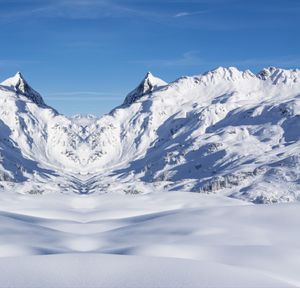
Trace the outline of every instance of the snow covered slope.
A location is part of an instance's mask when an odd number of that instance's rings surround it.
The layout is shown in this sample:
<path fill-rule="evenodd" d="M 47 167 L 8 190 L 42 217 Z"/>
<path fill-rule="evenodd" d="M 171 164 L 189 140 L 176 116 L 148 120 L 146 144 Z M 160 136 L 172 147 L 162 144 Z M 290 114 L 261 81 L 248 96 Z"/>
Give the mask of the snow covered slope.
<path fill-rule="evenodd" d="M 300 70 L 285 70 L 271 67 L 263 70 L 256 75 L 249 71 L 241 71 L 231 67 L 218 69 L 193 77 L 183 77 L 168 84 L 148 73 L 138 87 L 127 96 L 123 104 L 101 118 L 87 117 L 67 118 L 46 105 L 39 94 L 31 88 L 20 73 L 0 84 L 0 158 L 0 171 L 1 186 L 6 190 L 17 190 L 26 193 L 42 193 L 46 191 L 56 191 L 84 193 L 104 193 L 117 191 L 129 194 L 143 193 L 157 189 L 170 191 L 179 190 L 206 193 L 217 193 L 258 203 L 286 202 L 300 200 Z"/>
<path fill-rule="evenodd" d="M 299 236 L 300 214 L 299 203 L 267 205 L 254 205 L 248 202 L 217 195 L 178 192 L 168 193 L 161 192 L 144 195 L 96 195 L 52 194 L 39 197 L 35 195 L 16 195 L 0 193 L 0 287 L 176 287 L 246 287 L 268 288 L 275 287 L 300 287 L 300 251 Z"/>

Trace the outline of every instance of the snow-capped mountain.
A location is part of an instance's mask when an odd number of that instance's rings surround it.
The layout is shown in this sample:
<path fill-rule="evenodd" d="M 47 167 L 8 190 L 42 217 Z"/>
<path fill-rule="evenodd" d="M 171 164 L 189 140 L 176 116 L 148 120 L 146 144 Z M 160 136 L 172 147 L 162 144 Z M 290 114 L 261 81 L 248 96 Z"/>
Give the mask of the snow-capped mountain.
<path fill-rule="evenodd" d="M 136 88 L 127 95 L 124 102 L 124 105 L 130 105 L 134 102 L 141 98 L 143 96 L 150 93 L 163 86 L 166 86 L 167 84 L 166 82 L 154 76 L 149 72 L 148 72 L 138 87 Z"/>
<path fill-rule="evenodd" d="M 169 84 L 148 73 L 138 87 L 128 94 L 123 104 L 101 118 L 87 117 L 67 118 L 46 105 L 40 95 L 28 85 L 20 73 L 1 83 L 0 88 L 0 158 L 1 184 L 4 189 L 17 189 L 22 192 L 39 193 L 50 191 L 71 191 L 81 193 L 104 193 L 108 192 L 143 193 L 154 189 L 171 191 L 178 190 L 206 193 L 218 193 L 259 203 L 292 201 L 300 199 L 300 70 L 285 70 L 271 67 L 263 70 L 255 76 L 250 70 L 242 71 L 232 67 L 218 69 L 193 77 L 183 77 Z"/>
<path fill-rule="evenodd" d="M 22 95 L 29 99 L 36 104 L 41 107 L 46 107 L 46 105 L 43 100 L 42 96 L 36 91 L 32 88 L 29 85 L 26 81 L 23 76 L 20 72 L 17 72 L 16 75 L 8 79 L 1 83 L 2 84 L 0 85 L 9 90 L 10 89 L 16 93 L 18 95 Z"/>

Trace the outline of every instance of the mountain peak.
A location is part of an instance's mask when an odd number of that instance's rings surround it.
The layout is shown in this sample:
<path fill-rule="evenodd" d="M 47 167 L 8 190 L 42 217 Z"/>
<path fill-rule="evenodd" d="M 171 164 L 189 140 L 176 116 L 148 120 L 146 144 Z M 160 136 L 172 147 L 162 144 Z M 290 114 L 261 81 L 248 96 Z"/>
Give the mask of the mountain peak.
<path fill-rule="evenodd" d="M 152 73 L 149 71 L 148 71 L 145 76 L 144 78 L 154 77 Z"/>
<path fill-rule="evenodd" d="M 288 70 L 274 67 L 271 67 L 273 66 L 262 69 L 257 75 L 257 77 L 262 80 L 268 80 L 272 82 L 272 84 L 277 84 L 281 83 L 285 84 L 290 83 L 295 83 L 299 81 L 300 77 L 300 70 L 298 69 L 292 69 Z"/>
<path fill-rule="evenodd" d="M 21 84 L 22 82 L 22 84 L 27 83 L 23 76 L 21 72 L 18 71 L 15 75 L 7 79 L 1 83 L 1 85 L 9 87 L 14 88 Z"/>
<path fill-rule="evenodd" d="M 263 69 L 256 75 L 249 70 L 242 71 L 234 67 L 219 67 L 213 70 L 207 72 L 201 75 L 203 81 L 206 82 L 225 80 L 233 81 L 243 79 L 257 78 L 261 80 L 270 82 L 275 85 L 278 84 L 290 84 L 295 83 L 300 81 L 300 69 L 284 69 L 271 66 Z"/>
<path fill-rule="evenodd" d="M 4 86 L 8 87 L 14 90 L 19 94 L 24 96 L 39 106 L 46 106 L 46 105 L 43 100 L 42 96 L 29 85 L 23 76 L 21 72 L 17 72 L 15 75 L 2 82 L 1 85 Z"/>
<path fill-rule="evenodd" d="M 219 79 L 230 80 L 236 80 L 244 78 L 251 78 L 256 76 L 249 70 L 243 71 L 242 71 L 235 67 L 219 67 L 215 69 L 207 72 L 202 75 L 209 78 L 209 79 L 213 79 L 215 80 Z"/>
<path fill-rule="evenodd" d="M 271 66 L 272 67 L 263 68 L 257 75 L 257 77 L 263 80 L 266 80 L 277 72 L 278 72 L 282 69 L 279 69 L 275 67 Z"/>
<path fill-rule="evenodd" d="M 147 72 L 144 78 L 138 86 L 137 88 L 136 88 L 127 95 L 123 104 L 125 105 L 129 105 L 131 104 L 143 96 L 147 94 L 160 87 L 167 85 L 167 83 L 159 78 L 155 77 L 151 72 Z"/>

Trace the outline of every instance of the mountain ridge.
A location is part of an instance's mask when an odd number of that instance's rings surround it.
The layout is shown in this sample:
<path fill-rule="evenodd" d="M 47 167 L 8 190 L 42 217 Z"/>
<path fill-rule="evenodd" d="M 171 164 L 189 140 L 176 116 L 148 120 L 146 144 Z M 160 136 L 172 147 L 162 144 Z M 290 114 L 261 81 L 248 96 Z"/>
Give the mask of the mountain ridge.
<path fill-rule="evenodd" d="M 299 198 L 300 173 L 299 169 L 300 107 L 300 71 L 296 69 L 291 70 L 269 67 L 256 74 L 249 70 L 241 71 L 233 67 L 225 68 L 221 67 L 199 75 L 180 78 L 168 84 L 148 72 L 138 87 L 126 96 L 123 104 L 100 118 L 86 117 L 67 118 L 49 107 L 26 97 L 33 105 L 18 98 L 18 91 L 10 89 L 19 85 L 4 85 L 7 81 L 1 83 L 0 98 L 2 109 L 0 124 L 1 137 L 0 142 L 1 170 L 3 175 L 1 183 L 4 190 L 17 185 L 20 192 L 25 193 L 29 191 L 53 191 L 83 193 L 146 193 L 152 190 L 179 190 L 206 193 L 217 193 L 258 203 L 265 203 L 295 201 Z"/>

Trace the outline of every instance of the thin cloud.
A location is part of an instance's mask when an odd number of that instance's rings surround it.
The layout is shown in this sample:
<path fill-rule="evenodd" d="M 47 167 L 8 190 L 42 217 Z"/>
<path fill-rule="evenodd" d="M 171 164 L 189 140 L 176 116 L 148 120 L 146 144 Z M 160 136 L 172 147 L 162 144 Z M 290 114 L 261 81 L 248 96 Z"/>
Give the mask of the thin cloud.
<path fill-rule="evenodd" d="M 62 101 L 72 100 L 73 101 L 118 101 L 124 98 L 121 93 L 106 92 L 88 91 L 69 91 L 67 92 L 60 92 L 48 93 L 44 93 L 49 100 Z"/>
<path fill-rule="evenodd" d="M 8 23 L 13 22 L 24 21 L 28 19 L 32 20 L 41 19 L 55 19 L 86 20 L 95 20 L 107 18 L 132 18 L 145 21 L 152 22 L 162 25 L 173 26 L 179 25 L 178 18 L 185 19 L 193 18 L 191 17 L 194 15 L 206 13 L 209 11 L 201 11 L 191 12 L 183 11 L 174 15 L 174 12 L 170 10 L 159 9 L 151 7 L 145 7 L 141 8 L 136 2 L 126 1 L 102 0 L 96 1 L 88 0 L 84 1 L 66 0 L 44 0 L 46 1 L 34 2 L 26 8 L 20 9 L 15 8 L 0 15 L 0 22 Z M 190 27 L 194 29 L 223 30 L 234 29 L 238 26 L 233 26 L 216 20 L 212 21 L 211 18 L 204 17 L 192 23 L 188 21 L 181 21 L 180 25 L 185 25 L 185 27 Z M 190 3 L 189 1 L 184 4 Z"/>
<path fill-rule="evenodd" d="M 192 15 L 190 14 L 192 13 L 185 12 L 181 12 L 179 13 L 174 15 L 174 17 L 184 17 Z"/>
<path fill-rule="evenodd" d="M 57 95 L 69 96 L 84 95 L 82 94 L 88 95 L 99 96 L 104 95 L 119 96 L 122 94 L 118 93 L 106 92 L 88 91 L 69 91 L 67 92 L 58 92 L 48 93 L 48 95 L 56 96 Z"/>
<path fill-rule="evenodd" d="M 103 48 L 106 46 L 102 43 L 98 43 L 97 41 L 71 41 L 67 43 L 66 42 L 64 46 L 70 48 L 96 48 L 98 49 Z"/>
<path fill-rule="evenodd" d="M 234 65 L 242 67 L 248 67 L 255 66 L 264 67 L 273 66 L 281 68 L 300 68 L 300 57 L 296 55 L 292 55 L 288 56 L 281 56 L 269 58 L 266 57 L 262 58 L 252 58 L 237 60 L 227 61 L 222 64 L 227 66 L 232 65 L 230 66 Z"/>
<path fill-rule="evenodd" d="M 101 101 L 119 101 L 125 98 L 119 97 L 85 97 L 83 96 L 79 98 L 80 97 L 73 98 L 75 97 L 51 97 L 45 96 L 48 100 L 55 101 L 71 101 L 69 100 L 76 101 L 96 101 L 94 102 Z"/>
<path fill-rule="evenodd" d="M 272 66 L 292 68 L 300 68 L 300 58 L 298 55 L 280 56 L 269 58 L 266 57 L 262 58 L 234 59 L 230 59 L 225 61 L 221 59 L 208 60 L 204 55 L 203 58 L 200 51 L 188 51 L 180 57 L 171 59 L 152 59 L 132 61 L 130 62 L 144 65 L 149 68 L 154 67 L 162 67 L 166 68 L 171 67 L 186 67 L 203 66 L 210 67 L 223 66 L 227 67 L 232 66 L 236 66 L 248 69 L 248 68 L 253 67 L 265 67 Z"/>
<path fill-rule="evenodd" d="M 119 5 L 114 3 L 110 1 L 74 1 L 54 0 L 50 1 L 37 2 L 30 6 L 26 9 L 8 11 L 0 15 L 0 20 L 7 22 L 13 22 L 21 19 L 32 18 L 58 18 L 81 19 L 94 19 L 108 17 L 118 17 L 130 13 L 135 13 L 137 12 L 126 6 Z"/>
<path fill-rule="evenodd" d="M 152 67 L 170 67 L 191 66 L 198 66 L 202 64 L 205 64 L 205 61 L 201 58 L 200 53 L 199 51 L 189 51 L 185 53 L 181 56 L 182 57 L 171 59 L 155 59 L 143 60 L 131 61 L 134 63 L 144 64 L 145 66 Z"/>
<path fill-rule="evenodd" d="M 180 12 L 174 15 L 175 19 L 176 18 L 186 17 L 193 16 L 205 13 L 207 11 L 197 11 L 195 12 Z"/>
<path fill-rule="evenodd" d="M 20 60 L 4 59 L 0 59 L 0 67 L 3 68 L 12 67 L 16 69 L 18 69 L 25 65 L 32 64 L 38 64 L 42 62 L 35 60 Z"/>
<path fill-rule="evenodd" d="M 20 20 L 26 19 L 29 18 L 36 18 L 43 17 L 49 13 L 53 7 L 49 6 L 37 6 L 35 7 L 31 7 L 30 9 L 26 9 L 18 10 L 8 11 L 4 13 L 1 13 L 0 18 L 0 22 L 11 23 Z"/>
<path fill-rule="evenodd" d="M 111 0 L 101 0 L 97 1 L 89 0 L 82 1 L 78 0 L 47 0 L 45 1 L 37 2 L 21 10 L 16 9 L 0 14 L 0 21 L 5 22 L 13 22 L 30 18 L 30 19 L 43 18 L 61 18 L 77 20 L 87 19 L 88 20 L 95 20 L 103 18 L 126 18 L 131 17 L 140 18 L 148 21 L 169 24 L 169 21 L 173 18 L 186 16 L 190 16 L 202 13 L 204 11 L 190 12 L 180 12 L 175 15 L 171 12 L 163 12 L 157 9 L 153 10 L 144 8 L 142 9 L 130 2 L 118 2 Z"/>

